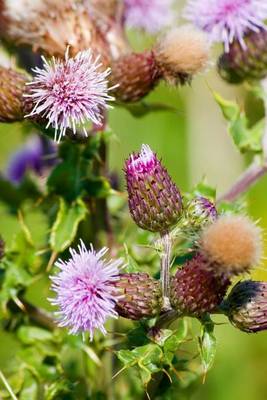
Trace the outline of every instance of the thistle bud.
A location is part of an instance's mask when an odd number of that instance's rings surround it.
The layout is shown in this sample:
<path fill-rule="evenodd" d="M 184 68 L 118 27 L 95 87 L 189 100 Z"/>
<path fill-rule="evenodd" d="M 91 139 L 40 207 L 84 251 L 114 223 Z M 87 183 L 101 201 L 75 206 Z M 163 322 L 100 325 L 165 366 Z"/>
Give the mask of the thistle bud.
<path fill-rule="evenodd" d="M 28 80 L 26 75 L 18 72 L 14 70 L 0 67 L 0 122 L 6 122 L 19 121 L 24 119 L 23 102 L 23 94 L 26 82 Z"/>
<path fill-rule="evenodd" d="M 209 50 L 205 36 L 202 32 L 197 31 L 191 27 L 182 27 L 170 31 L 160 40 L 151 51 L 146 51 L 142 53 L 130 53 L 123 56 L 113 62 L 112 68 L 111 83 L 115 84 L 119 83 L 118 88 L 114 91 L 116 99 L 125 102 L 135 102 L 141 99 L 149 93 L 158 83 L 161 78 L 172 84 L 184 84 L 191 81 L 193 76 L 204 69 L 207 65 L 209 57 Z"/>
<path fill-rule="evenodd" d="M 118 297 L 116 304 L 116 310 L 119 315 L 126 318 L 134 320 L 139 320 L 143 318 L 152 318 L 160 313 L 162 304 L 162 298 L 160 286 L 160 282 L 152 278 L 147 273 L 130 273 L 128 274 L 121 274 L 116 282 L 112 283 L 115 288 L 116 286 L 116 294 Z"/>
<path fill-rule="evenodd" d="M 182 201 L 181 194 L 169 175 L 167 171 L 162 165 L 160 161 L 152 151 L 148 145 L 142 145 L 141 152 L 137 154 L 133 153 L 126 162 L 125 170 L 128 194 L 128 202 L 131 215 L 137 225 L 146 230 L 163 233 L 168 232 L 172 225 L 178 222 L 182 212 Z"/>
<path fill-rule="evenodd" d="M 261 260 L 262 244 L 261 231 L 247 216 L 225 215 L 219 217 L 216 221 L 204 228 L 200 236 L 199 243 L 199 247 L 200 251 L 209 262 L 208 266 L 215 274 L 233 276 L 247 272 Z"/>
<path fill-rule="evenodd" d="M 249 333 L 255 333 L 267 329 L 267 282 L 260 282 L 248 280 L 239 283 L 235 285 L 226 300 L 222 303 L 221 308 L 223 312 L 227 315 L 230 321 L 236 328 Z"/>
<path fill-rule="evenodd" d="M 194 258 L 188 261 L 183 268 L 178 270 L 171 283 L 171 304 L 176 310 L 185 315 L 199 317 L 204 314 L 214 312 L 222 301 L 230 282 L 227 277 L 223 276 L 217 277 L 212 271 L 207 268 L 207 261 L 202 255 L 197 254 Z"/>
<path fill-rule="evenodd" d="M 217 219 L 218 215 L 215 205 L 210 201 L 206 198 L 201 196 L 197 196 L 190 201 L 187 205 L 185 212 L 187 221 L 191 226 L 196 227 L 201 227 L 205 225 L 213 222 Z"/>
<path fill-rule="evenodd" d="M 222 54 L 218 61 L 218 69 L 219 73 L 223 79 L 230 83 L 240 83 L 245 80 L 262 80 L 267 74 L 267 32 L 265 29 L 261 29 L 255 32 L 250 30 L 243 38 L 244 42 L 243 46 L 238 40 L 235 40 L 230 44 L 229 51 Z"/>

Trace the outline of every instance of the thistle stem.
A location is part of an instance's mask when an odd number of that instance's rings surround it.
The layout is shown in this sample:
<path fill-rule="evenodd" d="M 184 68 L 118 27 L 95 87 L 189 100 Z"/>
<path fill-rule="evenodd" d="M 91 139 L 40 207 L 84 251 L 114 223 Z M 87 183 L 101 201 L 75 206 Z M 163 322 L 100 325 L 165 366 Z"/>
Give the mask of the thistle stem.
<path fill-rule="evenodd" d="M 163 304 L 163 311 L 167 311 L 171 309 L 169 297 L 170 293 L 170 273 L 171 253 L 171 249 L 172 247 L 171 238 L 169 234 L 170 233 L 166 233 L 161 236 L 161 242 L 163 247 L 163 251 L 161 257 L 161 278 L 160 276 L 162 288 Z"/>
<path fill-rule="evenodd" d="M 235 200 L 246 191 L 251 187 L 263 176 L 267 173 L 267 161 L 261 163 L 254 161 L 243 173 L 237 180 L 229 190 L 218 199 L 217 203 L 225 202 L 230 202 Z"/>
<path fill-rule="evenodd" d="M 237 199 L 241 195 L 245 192 L 251 187 L 263 176 L 267 173 L 267 77 L 260 82 L 264 93 L 263 99 L 265 111 L 265 126 L 263 135 L 262 142 L 263 162 L 259 162 L 256 158 L 238 179 L 229 190 L 218 199 L 218 203 L 225 201 L 231 202 Z"/>

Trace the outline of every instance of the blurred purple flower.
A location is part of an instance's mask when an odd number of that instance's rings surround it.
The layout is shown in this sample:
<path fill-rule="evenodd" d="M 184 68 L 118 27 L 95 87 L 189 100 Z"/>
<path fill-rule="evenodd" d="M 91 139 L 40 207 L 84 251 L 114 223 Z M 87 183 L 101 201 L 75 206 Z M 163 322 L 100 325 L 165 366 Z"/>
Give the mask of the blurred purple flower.
<path fill-rule="evenodd" d="M 129 27 L 142 29 L 149 33 L 154 34 L 161 30 L 163 28 L 171 24 L 173 20 L 173 12 L 172 8 L 173 0 L 125 0 L 125 22 Z"/>
<path fill-rule="evenodd" d="M 52 166 L 57 162 L 56 153 L 56 147 L 49 139 L 42 137 L 36 135 L 30 138 L 23 147 L 12 155 L 9 161 L 6 174 L 7 178 L 14 184 L 19 184 L 23 179 L 28 170 L 32 170 L 38 175 L 42 175 L 46 169 Z"/>
<path fill-rule="evenodd" d="M 94 60 L 91 50 L 79 52 L 74 58 L 69 58 L 67 49 L 64 62 L 53 58 L 51 62 L 46 60 L 43 56 L 44 65 L 43 69 L 38 68 L 33 69 L 36 75 L 32 82 L 28 83 L 29 87 L 29 93 L 24 96 L 30 97 L 34 104 L 34 108 L 28 116 L 40 115 L 48 120 L 47 128 L 51 125 L 55 130 L 55 140 L 60 141 L 61 137 L 64 136 L 67 128 L 72 129 L 76 134 L 76 130 L 79 125 L 83 128 L 84 134 L 87 135 L 85 126 L 88 121 L 92 121 L 95 125 L 101 125 L 103 110 L 109 106 L 105 103 L 115 99 L 107 93 L 113 88 L 108 88 L 108 83 L 107 78 L 110 73 L 110 69 L 106 69 L 104 72 L 100 70 L 101 64 L 98 57 Z"/>
<path fill-rule="evenodd" d="M 61 269 L 58 275 L 51 277 L 52 283 L 52 289 L 57 293 L 57 298 L 51 300 L 51 303 L 58 306 L 60 310 L 57 314 L 61 317 L 59 325 L 70 329 L 70 334 L 89 331 L 91 341 L 95 330 L 99 328 L 101 332 L 105 334 L 104 324 L 108 318 L 118 316 L 115 310 L 116 294 L 116 288 L 111 284 L 119 279 L 119 268 L 122 262 L 121 260 L 107 261 L 102 257 L 107 253 L 108 249 L 104 248 L 98 252 L 93 249 L 92 244 L 88 251 L 83 242 L 82 240 L 77 253 L 74 249 L 70 249 L 71 258 L 65 262 L 60 259 L 55 265 Z"/>
<path fill-rule="evenodd" d="M 192 22 L 199 28 L 210 34 L 210 42 L 223 42 L 225 47 L 225 51 L 229 52 L 229 46 L 233 41 L 234 39 L 238 40 L 243 48 L 247 48 L 243 39 L 246 32 L 250 30 L 258 32 L 260 28 L 265 28 L 264 21 L 267 17 L 267 2 L 264 0 L 189 0 L 187 5 L 185 8 L 185 17 Z"/>

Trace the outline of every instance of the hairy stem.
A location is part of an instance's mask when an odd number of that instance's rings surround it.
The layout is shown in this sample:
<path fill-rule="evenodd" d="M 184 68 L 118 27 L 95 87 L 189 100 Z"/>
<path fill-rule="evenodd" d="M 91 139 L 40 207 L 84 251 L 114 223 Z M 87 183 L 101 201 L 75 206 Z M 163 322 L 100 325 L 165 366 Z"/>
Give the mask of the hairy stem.
<path fill-rule="evenodd" d="M 267 162 L 261 163 L 254 161 L 243 173 L 229 190 L 218 199 L 217 203 L 220 203 L 224 201 L 230 202 L 235 200 L 241 195 L 245 192 L 251 187 L 263 176 L 267 173 Z"/>
<path fill-rule="evenodd" d="M 169 297 L 170 295 L 170 274 L 171 254 L 171 250 L 172 246 L 170 234 L 166 233 L 161 236 L 161 242 L 163 247 L 163 251 L 161 257 L 161 283 L 162 287 L 163 305 L 163 310 L 166 311 L 171 309 Z"/>

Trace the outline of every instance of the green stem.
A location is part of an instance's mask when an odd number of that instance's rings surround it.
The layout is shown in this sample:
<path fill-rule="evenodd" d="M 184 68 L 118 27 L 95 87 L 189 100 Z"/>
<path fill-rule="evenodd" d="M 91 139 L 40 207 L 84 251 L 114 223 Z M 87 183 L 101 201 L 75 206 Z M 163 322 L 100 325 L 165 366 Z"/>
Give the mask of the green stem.
<path fill-rule="evenodd" d="M 161 236 L 161 241 L 163 249 L 161 256 L 161 282 L 162 288 L 163 304 L 163 308 L 162 306 L 163 311 L 167 311 L 171 309 L 170 300 L 170 273 L 171 255 L 172 245 L 171 238 L 169 234 L 170 233 L 166 233 Z"/>

